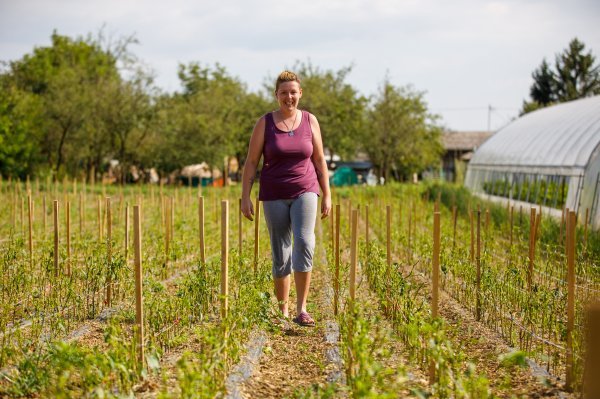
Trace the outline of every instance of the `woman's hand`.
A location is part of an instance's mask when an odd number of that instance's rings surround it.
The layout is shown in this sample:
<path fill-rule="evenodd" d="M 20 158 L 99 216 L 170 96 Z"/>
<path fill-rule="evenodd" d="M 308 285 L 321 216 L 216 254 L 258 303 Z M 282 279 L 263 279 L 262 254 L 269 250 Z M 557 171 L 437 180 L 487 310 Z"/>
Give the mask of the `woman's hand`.
<path fill-rule="evenodd" d="M 253 221 L 254 214 L 253 205 L 252 201 L 248 198 L 242 198 L 241 203 L 241 211 L 244 216 L 251 221 Z"/>
<path fill-rule="evenodd" d="M 322 200 L 321 203 L 321 219 L 327 218 L 329 215 L 331 211 L 332 206 L 331 199 L 329 195 L 325 195 Z"/>

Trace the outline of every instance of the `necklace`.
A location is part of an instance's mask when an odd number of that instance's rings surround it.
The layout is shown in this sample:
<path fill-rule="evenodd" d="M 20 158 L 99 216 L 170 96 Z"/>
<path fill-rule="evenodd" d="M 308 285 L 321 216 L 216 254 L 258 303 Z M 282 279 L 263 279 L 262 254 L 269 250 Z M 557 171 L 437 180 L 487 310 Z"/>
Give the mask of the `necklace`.
<path fill-rule="evenodd" d="M 292 124 L 292 129 L 290 129 L 285 121 L 285 119 L 282 119 L 282 121 L 284 124 L 284 125 L 288 131 L 288 136 L 294 136 L 294 133 L 293 128 L 295 124 L 297 117 L 297 111 L 296 111 L 294 120 Z"/>

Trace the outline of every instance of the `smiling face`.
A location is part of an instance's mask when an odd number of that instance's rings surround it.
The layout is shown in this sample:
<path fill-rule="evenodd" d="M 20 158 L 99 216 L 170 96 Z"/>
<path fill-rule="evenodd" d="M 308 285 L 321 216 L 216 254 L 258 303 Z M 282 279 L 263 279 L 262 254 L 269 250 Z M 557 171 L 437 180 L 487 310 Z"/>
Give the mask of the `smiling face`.
<path fill-rule="evenodd" d="M 279 105 L 281 110 L 287 112 L 293 112 L 297 108 L 299 101 L 302 96 L 302 90 L 299 83 L 295 81 L 289 81 L 287 82 L 281 82 L 275 94 Z"/>

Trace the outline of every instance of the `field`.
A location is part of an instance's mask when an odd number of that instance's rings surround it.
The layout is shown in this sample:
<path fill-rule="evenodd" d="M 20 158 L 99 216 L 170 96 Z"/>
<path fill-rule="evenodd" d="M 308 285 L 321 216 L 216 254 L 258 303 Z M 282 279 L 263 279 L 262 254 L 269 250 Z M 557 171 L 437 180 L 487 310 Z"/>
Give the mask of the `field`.
<path fill-rule="evenodd" d="M 334 217 L 318 221 L 313 281 L 309 309 L 317 321 L 317 328 L 303 328 L 278 320 L 272 289 L 268 235 L 261 215 L 258 225 L 239 217 L 239 187 L 211 188 L 87 185 L 80 182 L 3 182 L 0 190 L 0 235 L 2 277 L 0 311 L 0 397 L 200 397 L 424 397 L 445 398 L 576 397 L 584 382 L 587 305 L 600 293 L 600 237 L 582 224 L 567 226 L 530 210 L 496 206 L 469 195 L 464 189 L 443 185 L 389 185 L 381 188 L 334 188 Z M 577 228 L 573 249 L 573 275 L 568 274 L 567 227 Z M 434 239 L 435 209 L 439 209 L 439 243 Z M 136 280 L 136 266 L 141 266 L 141 278 Z"/>

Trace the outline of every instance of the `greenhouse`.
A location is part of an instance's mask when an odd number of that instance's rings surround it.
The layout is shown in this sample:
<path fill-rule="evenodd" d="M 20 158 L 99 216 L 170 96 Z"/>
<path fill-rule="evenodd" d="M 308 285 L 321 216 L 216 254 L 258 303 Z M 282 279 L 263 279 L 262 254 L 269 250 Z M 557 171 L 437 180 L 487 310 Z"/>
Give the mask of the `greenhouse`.
<path fill-rule="evenodd" d="M 544 207 L 552 214 L 560 216 L 563 207 L 576 211 L 582 221 L 588 214 L 588 222 L 596 229 L 600 229 L 600 96 L 594 96 L 542 109 L 525 115 L 500 130 L 483 144 L 475 153 L 468 167 L 465 183 L 472 191 L 500 201 L 519 201 Z"/>

